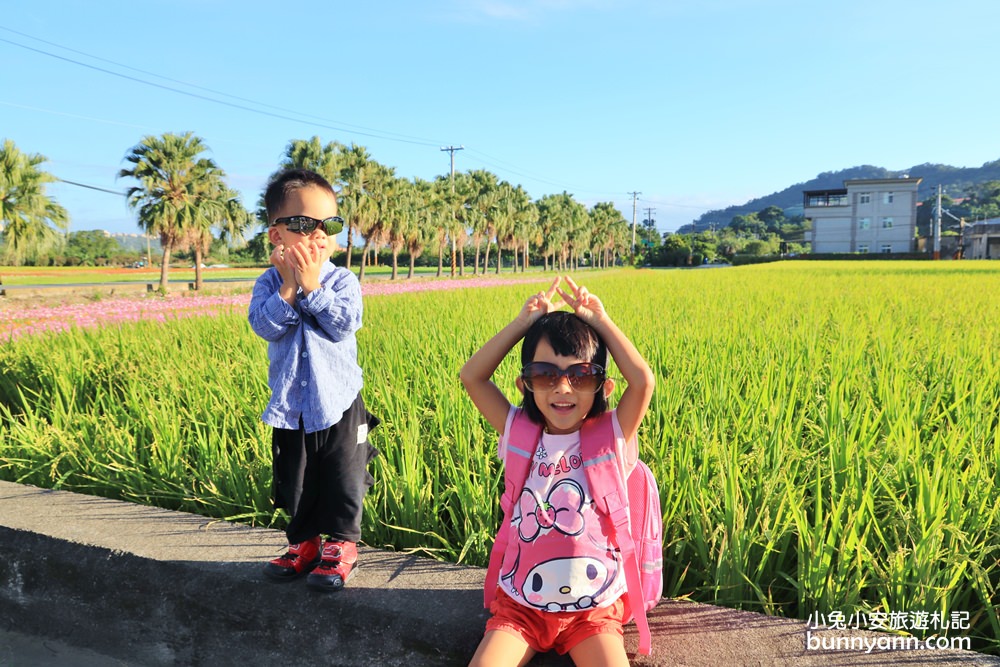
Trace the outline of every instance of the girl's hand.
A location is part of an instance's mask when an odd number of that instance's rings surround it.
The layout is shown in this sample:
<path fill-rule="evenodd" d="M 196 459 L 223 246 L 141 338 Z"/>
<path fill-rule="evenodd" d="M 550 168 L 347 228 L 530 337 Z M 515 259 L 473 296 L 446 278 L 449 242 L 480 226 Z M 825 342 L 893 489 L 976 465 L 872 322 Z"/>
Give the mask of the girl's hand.
<path fill-rule="evenodd" d="M 552 301 L 553 296 L 555 296 L 557 291 L 562 292 L 558 288 L 561 277 L 557 276 L 547 291 L 541 291 L 527 299 L 516 319 L 528 328 L 542 316 L 557 309 L 557 307 Z"/>
<path fill-rule="evenodd" d="M 558 293 L 562 298 L 573 310 L 578 317 L 588 324 L 594 326 L 606 317 L 606 312 L 600 300 L 583 286 L 579 286 L 568 276 L 564 279 L 570 289 L 571 295 L 559 288 Z"/>

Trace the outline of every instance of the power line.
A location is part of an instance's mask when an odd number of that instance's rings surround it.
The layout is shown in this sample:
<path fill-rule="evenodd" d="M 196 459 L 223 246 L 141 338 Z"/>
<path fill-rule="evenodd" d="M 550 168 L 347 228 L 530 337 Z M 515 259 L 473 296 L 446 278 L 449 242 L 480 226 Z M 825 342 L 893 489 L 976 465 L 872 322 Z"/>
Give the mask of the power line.
<path fill-rule="evenodd" d="M 104 188 L 71 181 L 57 177 L 56 177 L 58 181 L 75 186 L 99 191 L 124 197 L 126 193 L 122 191 L 117 191 Z"/>
<path fill-rule="evenodd" d="M 198 90 L 261 107 L 273 109 L 285 113 L 276 113 L 184 90 L 100 67 L 3 38 L 0 41 L 30 51 L 116 77 L 205 101 L 257 114 L 298 123 L 316 126 L 326 129 L 380 139 L 418 145 L 440 145 L 441 142 L 349 124 L 291 110 L 182 81 L 144 70 L 52 42 L 0 25 L 1 30 L 95 60 Z M 470 153 L 480 156 L 482 162 L 521 177 L 581 194 L 613 196 L 614 193 L 578 188 L 525 172 L 511 166 L 503 166 L 503 161 L 474 149 L 469 149 Z M 709 208 L 662 202 L 651 202 L 667 206 L 705 211 Z M 92 187 L 82 184 L 73 184 L 82 187 Z M 502 164 L 491 163 L 491 159 Z M 454 155 L 452 151 L 452 169 Z"/>
<path fill-rule="evenodd" d="M 2 42 L 73 64 L 127 80 L 194 98 L 266 116 L 299 123 L 315 125 L 323 128 L 346 133 L 393 141 L 418 145 L 439 145 L 441 142 L 433 142 L 429 140 L 411 139 L 389 136 L 391 133 L 379 131 L 364 131 L 341 126 L 330 125 L 325 122 L 313 122 L 283 114 L 266 111 L 192 92 L 146 80 L 86 63 L 6 39 L 0 38 Z M 270 106 L 257 102 L 251 102 L 260 106 Z M 212 90 L 213 94 L 228 95 Z M 9 30 L 1 25 L 4 30 Z"/>
<path fill-rule="evenodd" d="M 310 118 L 332 122 L 338 122 L 343 125 L 373 132 L 377 132 L 420 141 L 426 141 L 420 138 L 387 131 L 383 131 L 366 127 L 338 121 L 332 121 L 323 117 L 304 113 L 232 94 L 162 75 L 98 56 L 37 37 L 0 25 L 0 29 L 36 41 L 95 60 L 103 62 L 185 86 L 264 107 L 299 115 L 305 118 Z"/>

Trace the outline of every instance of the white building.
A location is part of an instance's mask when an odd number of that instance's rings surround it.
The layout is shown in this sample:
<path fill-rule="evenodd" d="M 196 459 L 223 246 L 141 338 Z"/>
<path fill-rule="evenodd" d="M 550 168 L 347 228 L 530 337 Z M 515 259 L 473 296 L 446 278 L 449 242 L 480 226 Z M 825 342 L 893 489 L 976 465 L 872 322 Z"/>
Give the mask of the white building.
<path fill-rule="evenodd" d="M 861 179 L 845 181 L 842 189 L 804 191 L 804 215 L 811 223 L 810 237 L 812 253 L 912 253 L 915 248 L 917 191 L 921 178 L 901 178 L 897 179 Z"/>

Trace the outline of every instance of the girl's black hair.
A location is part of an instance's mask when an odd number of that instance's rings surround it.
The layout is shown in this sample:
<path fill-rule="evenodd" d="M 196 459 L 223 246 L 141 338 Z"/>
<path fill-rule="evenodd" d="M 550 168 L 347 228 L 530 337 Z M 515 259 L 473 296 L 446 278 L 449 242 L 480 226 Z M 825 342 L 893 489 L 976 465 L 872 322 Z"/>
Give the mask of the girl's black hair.
<path fill-rule="evenodd" d="M 321 175 L 308 169 L 293 168 L 278 171 L 271 176 L 264 194 L 264 202 L 269 221 L 284 203 L 287 196 L 290 192 L 309 186 L 315 186 L 327 191 L 336 198 L 336 193 L 330 183 Z"/>
<path fill-rule="evenodd" d="M 573 313 L 566 311 L 556 311 L 545 314 L 533 323 L 522 341 L 521 354 L 522 367 L 534 361 L 536 350 L 540 340 L 544 338 L 558 355 L 575 357 L 588 362 L 598 364 L 603 368 L 607 368 L 607 347 L 596 331 Z M 544 424 L 545 420 L 535 401 L 533 392 L 525 391 L 522 407 L 526 415 L 535 423 Z M 608 409 L 607 399 L 602 389 L 594 394 L 594 403 L 586 418 L 600 415 Z"/>

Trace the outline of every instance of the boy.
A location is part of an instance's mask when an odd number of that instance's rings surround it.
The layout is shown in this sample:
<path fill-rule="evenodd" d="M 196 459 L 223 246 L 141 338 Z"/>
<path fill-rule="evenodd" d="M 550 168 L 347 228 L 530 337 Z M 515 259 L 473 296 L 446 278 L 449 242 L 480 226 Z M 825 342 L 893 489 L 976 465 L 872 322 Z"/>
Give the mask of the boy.
<path fill-rule="evenodd" d="M 274 247 L 270 260 L 272 265 L 255 283 L 247 317 L 254 332 L 268 341 L 270 400 L 261 418 L 272 430 L 274 505 L 289 512 L 287 553 L 265 564 L 264 575 L 284 582 L 308 573 L 307 585 L 314 590 L 339 591 L 357 567 L 363 497 L 374 481 L 366 466 L 377 452 L 368 442 L 368 431 L 380 422 L 365 409 L 361 396 L 362 371 L 357 362 L 356 332 L 362 325 L 361 287 L 353 273 L 330 262 L 343 221 L 337 215 L 337 196 L 325 178 L 309 170 L 291 169 L 273 174 L 263 198 L 269 222 L 268 237 Z M 322 545 L 321 534 L 329 537 Z"/>

